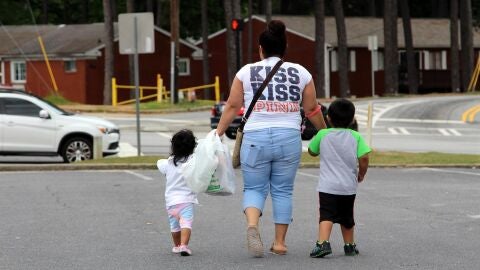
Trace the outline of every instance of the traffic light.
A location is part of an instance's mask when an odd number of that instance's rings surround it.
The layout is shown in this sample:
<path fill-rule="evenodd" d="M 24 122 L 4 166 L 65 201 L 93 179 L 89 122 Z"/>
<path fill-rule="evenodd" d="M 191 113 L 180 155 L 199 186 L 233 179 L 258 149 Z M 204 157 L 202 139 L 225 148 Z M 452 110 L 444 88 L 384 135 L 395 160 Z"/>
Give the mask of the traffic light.
<path fill-rule="evenodd" d="M 243 27 L 244 23 L 242 19 L 232 19 L 231 24 L 231 29 L 234 31 L 242 31 L 243 29 Z"/>

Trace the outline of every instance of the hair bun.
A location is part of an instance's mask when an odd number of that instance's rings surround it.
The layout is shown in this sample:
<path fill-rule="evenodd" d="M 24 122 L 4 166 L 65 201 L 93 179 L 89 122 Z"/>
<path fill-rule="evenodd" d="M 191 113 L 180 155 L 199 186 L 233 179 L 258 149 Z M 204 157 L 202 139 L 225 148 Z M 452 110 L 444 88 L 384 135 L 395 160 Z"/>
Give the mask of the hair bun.
<path fill-rule="evenodd" d="M 277 36 L 284 36 L 285 34 L 286 28 L 285 24 L 281 21 L 277 20 L 273 20 L 269 22 L 268 27 L 268 31 L 274 35 Z"/>

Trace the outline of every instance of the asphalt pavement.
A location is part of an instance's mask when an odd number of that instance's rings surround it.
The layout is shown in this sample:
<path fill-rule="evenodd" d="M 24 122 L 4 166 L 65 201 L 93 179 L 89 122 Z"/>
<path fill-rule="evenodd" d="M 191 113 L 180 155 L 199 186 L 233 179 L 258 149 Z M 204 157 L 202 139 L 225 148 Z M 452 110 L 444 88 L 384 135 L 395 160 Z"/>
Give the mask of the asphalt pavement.
<path fill-rule="evenodd" d="M 266 253 L 265 258 L 251 258 L 246 251 L 245 223 L 241 208 L 241 172 L 237 170 L 237 191 L 233 196 L 219 197 L 200 194 L 190 246 L 193 252 L 192 257 L 181 257 L 171 253 L 171 240 L 163 198 L 165 179 L 155 170 L 133 170 L 0 172 L 0 269 L 209 269 L 477 269 L 480 262 L 478 236 L 480 232 L 480 170 L 452 168 L 371 168 L 365 180 L 359 187 L 356 203 L 356 238 L 360 252 L 358 257 L 347 257 L 343 255 L 340 230 L 335 226 L 332 237 L 333 255 L 323 259 L 313 259 L 308 256 L 316 238 L 318 216 L 316 195 L 317 169 L 300 169 L 297 175 L 294 196 L 294 220 L 289 229 L 287 240 L 289 251 L 287 255 L 281 256 Z M 261 224 L 261 235 L 267 250 L 273 239 L 270 199 L 268 200 Z"/>

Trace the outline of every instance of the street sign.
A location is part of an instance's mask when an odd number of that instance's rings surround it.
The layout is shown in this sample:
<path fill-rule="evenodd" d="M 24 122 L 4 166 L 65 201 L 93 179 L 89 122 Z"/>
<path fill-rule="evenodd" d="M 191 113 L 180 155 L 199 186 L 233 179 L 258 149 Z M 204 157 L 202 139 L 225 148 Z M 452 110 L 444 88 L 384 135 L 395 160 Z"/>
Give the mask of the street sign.
<path fill-rule="evenodd" d="M 155 52 L 154 30 L 153 13 L 149 12 L 145 12 L 143 13 L 127 13 L 119 15 L 118 31 L 119 33 L 119 48 L 120 54 L 146 54 Z M 137 37 L 135 40 L 135 33 Z M 135 30 L 135 25 L 137 26 Z"/>

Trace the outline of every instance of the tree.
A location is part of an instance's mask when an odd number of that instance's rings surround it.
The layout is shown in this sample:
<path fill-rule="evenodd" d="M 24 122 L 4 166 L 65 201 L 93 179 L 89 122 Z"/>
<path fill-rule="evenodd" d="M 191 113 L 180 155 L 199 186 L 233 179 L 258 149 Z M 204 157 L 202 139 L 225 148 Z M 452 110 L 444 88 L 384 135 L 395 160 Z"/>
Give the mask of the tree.
<path fill-rule="evenodd" d="M 385 0 L 384 3 L 384 56 L 385 88 L 384 90 L 385 94 L 397 94 L 398 88 L 398 62 L 397 39 L 397 0 Z"/>
<path fill-rule="evenodd" d="M 248 0 L 248 5 L 247 9 L 248 15 L 248 22 L 247 37 L 247 61 L 248 63 L 252 63 L 253 57 L 252 58 L 253 48 L 253 33 L 252 14 L 252 0 Z"/>
<path fill-rule="evenodd" d="M 315 61 L 317 82 L 316 87 L 317 97 L 326 97 L 325 86 L 325 72 L 330 72 L 325 70 L 325 27 L 324 23 L 325 15 L 325 5 L 324 0 L 315 0 Z"/>
<path fill-rule="evenodd" d="M 451 84 L 451 88 L 452 92 L 460 92 L 460 85 L 459 62 L 459 45 L 458 41 L 459 41 L 458 17 L 459 9 L 458 4 L 458 0 L 450 0 L 450 39 L 451 43 L 450 54 L 450 64 Z"/>
<path fill-rule="evenodd" d="M 347 35 L 346 31 L 344 14 L 343 9 L 342 0 L 333 0 L 333 4 L 336 24 L 337 32 L 338 53 L 339 73 L 340 97 L 346 97 L 350 96 L 350 93 L 348 77 L 348 60 L 347 39 Z"/>
<path fill-rule="evenodd" d="M 462 81 L 463 89 L 466 90 L 469 84 L 472 73 L 474 63 L 473 40 L 473 34 L 472 27 L 473 29 L 472 14 L 471 0 L 460 0 L 460 9 L 461 31 L 461 47 Z"/>
<path fill-rule="evenodd" d="M 114 43 L 113 41 L 114 37 L 113 22 L 111 4 L 111 0 L 103 0 L 103 4 L 104 22 L 105 28 L 104 39 L 105 45 L 104 78 L 103 103 L 105 105 L 110 105 L 112 101 L 111 98 L 111 81 L 113 76 L 114 66 Z"/>
<path fill-rule="evenodd" d="M 230 85 L 233 81 L 235 75 L 236 69 L 236 50 L 234 33 L 230 27 L 231 20 L 234 18 L 233 3 L 234 0 L 223 0 L 224 6 L 225 15 L 226 35 L 227 57 L 227 64 L 228 84 Z"/>
<path fill-rule="evenodd" d="M 203 80 L 204 84 L 208 84 L 210 80 L 209 67 L 209 62 L 208 39 L 208 0 L 202 0 L 201 3 L 201 14 L 202 38 L 203 62 L 202 60 L 203 68 Z M 205 96 L 210 97 L 211 97 L 211 92 L 209 89 Z"/>
<path fill-rule="evenodd" d="M 272 0 L 264 0 L 265 2 L 265 12 L 266 20 L 267 26 L 268 24 L 271 20 L 272 14 Z"/>
<path fill-rule="evenodd" d="M 418 94 L 418 74 L 417 65 L 415 61 L 415 55 L 413 45 L 413 41 L 409 8 L 408 1 L 400 1 L 400 7 L 402 18 L 404 34 L 405 43 L 407 58 L 407 66 L 408 80 L 409 94 Z"/>

